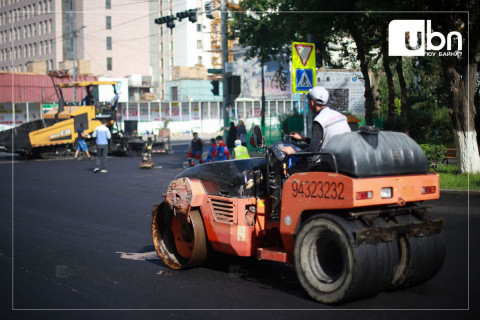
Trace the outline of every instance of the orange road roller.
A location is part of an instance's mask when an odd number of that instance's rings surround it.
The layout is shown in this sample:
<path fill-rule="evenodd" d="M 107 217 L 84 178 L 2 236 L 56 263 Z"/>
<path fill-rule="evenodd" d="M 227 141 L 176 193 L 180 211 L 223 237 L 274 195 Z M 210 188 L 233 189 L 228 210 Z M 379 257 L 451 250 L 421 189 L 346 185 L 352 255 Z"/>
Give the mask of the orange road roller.
<path fill-rule="evenodd" d="M 299 282 L 311 298 L 326 304 L 337 304 L 374 295 L 380 292 L 415 286 L 429 280 L 438 273 L 444 262 L 446 247 L 443 231 L 443 220 L 432 217 L 425 202 L 439 198 L 439 175 L 429 172 L 429 164 L 422 150 L 413 140 L 403 133 L 373 130 L 368 127 L 359 131 L 334 136 L 319 154 L 303 152 L 302 147 L 293 141 L 274 143 L 266 149 L 265 157 L 207 163 L 190 168 L 176 176 L 170 184 L 162 202 L 153 208 L 152 237 L 156 252 L 165 265 L 173 269 L 183 269 L 201 265 L 206 261 L 209 250 L 245 257 L 284 262 L 294 266 Z M 288 144 L 298 151 L 288 156 L 281 150 Z M 254 140 L 255 145 L 262 145 L 261 133 Z M 313 160 L 314 166 L 304 166 Z"/>

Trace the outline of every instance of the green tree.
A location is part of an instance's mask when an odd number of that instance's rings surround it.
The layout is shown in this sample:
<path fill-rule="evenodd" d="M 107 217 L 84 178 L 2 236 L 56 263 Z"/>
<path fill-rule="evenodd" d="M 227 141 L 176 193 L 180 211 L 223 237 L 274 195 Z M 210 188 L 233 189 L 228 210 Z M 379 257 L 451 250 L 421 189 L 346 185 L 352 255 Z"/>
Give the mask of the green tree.
<path fill-rule="evenodd" d="M 282 44 L 288 44 L 294 41 L 305 41 L 308 33 L 313 35 L 322 50 L 328 50 L 326 43 L 337 34 L 342 32 L 351 36 L 356 43 L 357 57 L 365 83 L 365 116 L 368 124 L 372 124 L 375 107 L 375 94 L 370 76 L 375 69 L 380 70 L 376 74 L 381 76 L 382 70 L 377 69 L 378 57 L 371 53 L 381 47 L 382 37 L 378 36 L 385 24 L 394 19 L 420 19 L 432 21 L 432 29 L 446 34 L 451 31 L 460 32 L 463 40 L 463 55 L 456 57 L 420 57 L 414 60 L 417 69 L 415 91 L 411 91 L 411 78 L 403 75 L 410 70 L 404 68 L 413 60 L 407 58 L 396 58 L 395 67 L 400 90 L 401 112 L 401 127 L 406 132 L 409 121 L 409 106 L 422 101 L 439 108 L 443 107 L 443 97 L 447 95 L 446 104 L 451 116 L 454 136 L 459 158 L 459 172 L 480 172 L 480 163 L 475 126 L 476 109 L 475 104 L 475 94 L 480 56 L 480 36 L 479 30 L 480 8 L 479 0 L 469 0 L 465 2 L 441 2 L 434 0 L 417 1 L 405 0 L 396 1 L 394 4 L 384 3 L 378 0 L 364 0 L 360 1 L 346 0 L 329 1 L 281 0 L 244 0 L 242 6 L 246 12 L 260 10 L 263 16 L 254 23 L 257 27 L 246 26 L 249 22 L 245 19 L 238 24 L 240 43 L 250 46 L 262 55 L 268 52 L 269 48 L 282 48 Z M 368 10 L 393 10 L 405 10 L 405 13 L 396 15 L 375 13 Z M 432 13 L 432 11 L 442 11 L 448 13 Z M 431 64 L 432 69 L 430 74 L 427 67 Z M 442 75 L 444 79 L 439 81 L 438 75 Z M 436 64 L 427 61 L 441 61 Z M 436 72 L 439 65 L 441 72 Z M 390 92 L 394 90 L 390 84 Z M 468 42 L 470 47 L 465 48 Z"/>

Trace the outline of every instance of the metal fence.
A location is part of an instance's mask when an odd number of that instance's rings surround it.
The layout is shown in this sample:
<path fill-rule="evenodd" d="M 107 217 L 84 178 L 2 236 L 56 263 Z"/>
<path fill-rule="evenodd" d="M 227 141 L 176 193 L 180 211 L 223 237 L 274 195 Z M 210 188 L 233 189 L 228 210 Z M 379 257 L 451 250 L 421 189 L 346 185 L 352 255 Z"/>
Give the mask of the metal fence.
<path fill-rule="evenodd" d="M 222 102 L 139 102 L 137 103 L 121 103 L 119 106 L 121 120 L 136 120 L 140 122 L 163 121 L 185 121 L 215 119 L 223 119 Z M 235 121 L 261 117 L 261 101 L 257 100 L 250 100 L 248 101 L 236 101 L 233 106 L 229 106 L 228 110 L 229 114 L 229 118 Z M 295 108 L 299 108 L 299 102 L 294 100 L 279 100 L 277 101 L 266 101 L 265 116 L 269 118 L 279 116 L 280 114 L 293 112 Z"/>
<path fill-rule="evenodd" d="M 122 129 L 125 120 L 138 121 L 138 132 L 155 132 L 159 129 L 167 127 L 171 129 L 172 133 L 189 133 L 196 131 L 205 133 L 210 132 L 219 132 L 224 124 L 224 118 L 221 102 L 158 102 L 118 103 L 118 122 Z M 24 103 L 0 103 L 0 131 L 14 127 L 30 121 L 43 118 L 43 114 L 57 106 L 55 103 L 46 104 L 22 102 Z M 238 120 L 243 120 L 249 130 L 254 124 L 261 124 L 261 101 L 255 100 L 241 101 L 237 100 L 233 105 L 228 107 L 228 119 L 238 124 Z M 301 103 L 296 100 L 268 100 L 265 107 L 265 117 L 267 126 L 276 126 L 279 122 L 278 117 L 283 114 L 288 114 L 301 109 Z M 269 130 L 278 130 L 274 128 Z"/>

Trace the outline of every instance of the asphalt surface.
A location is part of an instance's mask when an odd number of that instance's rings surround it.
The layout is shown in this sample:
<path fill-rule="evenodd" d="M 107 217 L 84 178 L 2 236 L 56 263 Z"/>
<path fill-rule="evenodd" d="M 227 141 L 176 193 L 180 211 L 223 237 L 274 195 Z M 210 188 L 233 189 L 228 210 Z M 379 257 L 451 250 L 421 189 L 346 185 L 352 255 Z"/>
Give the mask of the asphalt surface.
<path fill-rule="evenodd" d="M 240 319 L 246 318 L 283 319 L 311 318 L 360 319 L 423 319 L 430 316 L 439 319 L 471 319 L 478 316 L 479 279 L 480 261 L 478 252 L 480 216 L 480 194 L 455 193 L 442 193 L 441 199 L 431 203 L 434 215 L 445 219 L 445 231 L 448 243 L 446 261 L 440 273 L 427 283 L 410 289 L 380 294 L 374 297 L 337 306 L 326 306 L 311 300 L 303 291 L 297 280 L 292 266 L 279 263 L 221 255 L 205 266 L 182 271 L 173 271 L 164 266 L 154 252 L 150 231 L 152 205 L 159 203 L 171 179 L 182 170 L 186 146 L 177 145 L 172 155 L 154 155 L 155 169 L 139 169 L 140 158 L 108 158 L 108 174 L 93 173 L 94 160 L 22 161 L 4 154 L 0 156 L 1 197 L 0 208 L 0 319 L 208 319 L 217 318 Z"/>

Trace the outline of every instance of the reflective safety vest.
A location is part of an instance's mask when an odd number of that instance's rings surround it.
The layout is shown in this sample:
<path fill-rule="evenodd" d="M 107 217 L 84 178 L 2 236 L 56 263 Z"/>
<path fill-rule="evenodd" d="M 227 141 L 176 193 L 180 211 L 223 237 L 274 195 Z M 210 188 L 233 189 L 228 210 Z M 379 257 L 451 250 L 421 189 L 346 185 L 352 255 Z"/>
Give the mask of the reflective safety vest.
<path fill-rule="evenodd" d="M 318 122 L 322 126 L 323 130 L 323 139 L 320 151 L 326 146 L 331 138 L 336 135 L 351 131 L 351 130 L 348 124 L 346 116 L 336 111 L 329 108 L 330 107 L 326 107 L 315 117 L 314 121 Z"/>
<path fill-rule="evenodd" d="M 250 158 L 248 151 L 246 147 L 241 145 L 239 145 L 235 147 L 234 150 L 235 159 L 245 159 Z"/>

